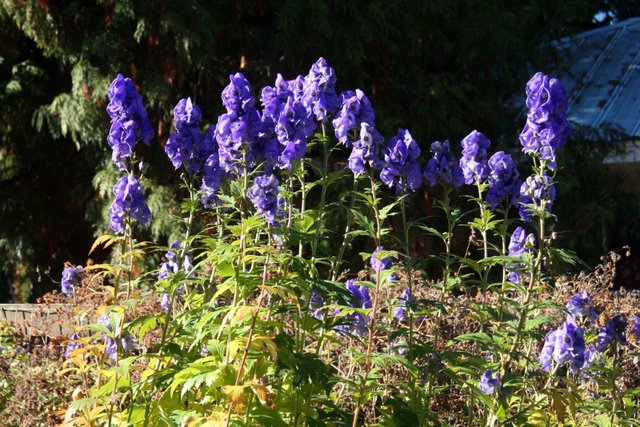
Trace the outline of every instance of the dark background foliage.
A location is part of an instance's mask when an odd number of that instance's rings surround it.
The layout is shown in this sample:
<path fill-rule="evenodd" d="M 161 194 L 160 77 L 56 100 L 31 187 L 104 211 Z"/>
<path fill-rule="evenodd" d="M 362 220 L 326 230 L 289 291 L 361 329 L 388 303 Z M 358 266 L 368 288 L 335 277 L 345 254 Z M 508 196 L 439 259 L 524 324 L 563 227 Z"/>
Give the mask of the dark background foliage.
<path fill-rule="evenodd" d="M 598 0 L 557 2 L 456 0 L 452 1 L 374 0 L 242 1 L 98 1 L 0 0 L 0 270 L 0 299 L 31 300 L 54 286 L 65 261 L 84 263 L 93 237 L 107 231 L 106 211 L 115 177 L 106 143 L 108 117 L 104 111 L 108 83 L 120 72 L 135 79 L 158 135 L 143 154 L 151 166 L 147 187 L 153 188 L 149 203 L 156 216 L 148 237 L 165 241 L 172 231 L 170 214 L 177 209 L 175 198 L 170 196 L 178 179 L 161 150 L 170 130 L 172 106 L 182 97 L 191 96 L 202 108 L 206 123 L 214 123 L 221 110 L 219 95 L 230 74 L 240 70 L 249 78 L 257 95 L 260 88 L 273 83 L 278 72 L 290 79 L 305 73 L 316 59 L 323 55 L 338 74 L 338 90 L 360 87 L 369 95 L 375 107 L 379 128 L 389 138 L 400 126 L 409 128 L 426 154 L 433 139 L 457 141 L 474 128 L 486 133 L 497 146 L 515 146 L 521 124 L 514 119 L 522 108 L 513 101 L 534 69 L 550 72 L 562 65 L 549 45 L 554 39 L 639 14 L 638 2 Z M 610 247 L 619 243 L 612 234 L 580 237 L 569 228 L 566 240 L 589 261 Z M 605 176 L 594 184 L 592 174 L 575 174 L 565 187 L 572 203 L 591 203 L 583 187 L 616 179 L 608 168 L 597 169 Z M 591 228 L 615 227 L 620 215 L 638 200 L 626 194 L 599 204 L 610 211 L 603 221 L 585 216 Z M 590 151 L 587 158 L 600 166 L 602 153 Z M 586 162 L 570 164 L 583 171 Z M 593 20 L 599 10 L 601 21 Z"/>

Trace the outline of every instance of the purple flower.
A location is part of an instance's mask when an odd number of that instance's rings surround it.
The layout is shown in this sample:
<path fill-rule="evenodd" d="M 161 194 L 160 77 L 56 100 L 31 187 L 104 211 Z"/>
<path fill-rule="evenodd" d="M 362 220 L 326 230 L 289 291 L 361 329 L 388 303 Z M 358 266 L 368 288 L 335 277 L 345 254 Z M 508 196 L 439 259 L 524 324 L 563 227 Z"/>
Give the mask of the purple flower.
<path fill-rule="evenodd" d="M 129 78 L 125 78 L 119 73 L 109 86 L 108 94 L 110 101 L 107 107 L 107 111 L 111 118 L 111 127 L 108 138 L 108 142 L 113 151 L 112 159 L 120 170 L 125 170 L 123 160 L 132 155 L 135 143 L 138 138 L 148 145 L 154 133 L 148 119 L 146 111 L 142 103 L 142 96 L 138 94 L 133 81 Z"/>
<path fill-rule="evenodd" d="M 170 246 L 170 250 L 165 253 L 165 257 L 166 261 L 162 263 L 158 276 L 158 279 L 170 279 L 174 275 L 178 273 L 179 269 L 178 256 L 177 251 L 183 247 L 183 243 L 176 239 Z M 182 268 L 185 274 L 189 276 L 193 268 L 189 254 L 185 254 L 182 263 Z"/>
<path fill-rule="evenodd" d="M 137 140 L 137 123 L 133 120 L 129 120 L 125 121 L 114 121 L 111 126 L 107 139 L 107 141 L 112 150 L 112 160 L 117 167 L 122 171 L 125 170 L 124 160 L 133 154 L 135 145 Z"/>
<path fill-rule="evenodd" d="M 169 311 L 169 307 L 171 300 L 169 293 L 163 293 L 162 297 L 161 298 L 160 304 L 162 311 L 166 313 L 167 312 Z"/>
<path fill-rule="evenodd" d="M 247 168 L 252 168 L 259 159 L 261 154 L 258 148 L 258 137 L 263 124 L 259 113 L 254 105 L 255 101 L 249 83 L 240 72 L 230 76 L 231 83 L 222 91 L 222 101 L 227 110 L 226 114 L 219 116 L 215 131 L 215 138 L 218 144 L 219 165 L 225 172 L 241 172 Z"/>
<path fill-rule="evenodd" d="M 612 343 L 616 341 L 625 346 L 627 342 L 625 334 L 628 321 L 624 314 L 621 314 L 614 317 L 610 320 L 607 323 L 600 331 L 596 339 L 595 349 L 599 352 L 604 352 Z"/>
<path fill-rule="evenodd" d="M 174 109 L 174 119 L 177 133 L 171 134 L 164 148 L 173 165 L 176 170 L 183 164 L 188 171 L 194 173 L 200 172 L 203 164 L 216 149 L 212 134 L 208 134 L 208 139 L 204 139 L 199 129 L 199 123 L 201 116 L 200 109 L 188 98 L 180 100 Z"/>
<path fill-rule="evenodd" d="M 634 325 L 631 329 L 631 334 L 635 337 L 636 341 L 640 341 L 640 315 L 636 315 L 635 318 Z"/>
<path fill-rule="evenodd" d="M 543 206 L 546 212 L 550 212 L 556 195 L 555 187 L 553 183 L 552 178 L 547 175 L 540 176 L 536 175 L 527 178 L 520 188 L 520 205 L 519 213 L 523 221 L 527 222 L 531 221 L 533 212 L 541 210 Z"/>
<path fill-rule="evenodd" d="M 275 124 L 275 132 L 282 149 L 278 159 L 278 167 L 285 169 L 291 170 L 293 161 L 299 161 L 304 158 L 306 151 L 306 139 L 313 134 L 316 125 L 311 119 L 308 114 L 302 103 L 289 97 Z"/>
<path fill-rule="evenodd" d="M 400 296 L 398 305 L 394 309 L 393 314 L 393 318 L 401 322 L 403 322 L 407 319 L 408 315 L 408 310 L 413 310 L 412 306 L 416 304 L 416 297 L 410 294 L 408 287 L 403 290 Z M 423 316 L 420 316 L 414 320 L 416 323 L 422 320 Z"/>
<path fill-rule="evenodd" d="M 113 338 L 109 337 L 105 337 L 105 351 L 111 358 L 111 359 L 115 361 L 117 357 L 117 347 L 116 342 Z"/>
<path fill-rule="evenodd" d="M 478 387 L 481 392 L 487 395 L 491 395 L 495 393 L 496 388 L 500 388 L 500 377 L 499 373 L 494 373 L 491 369 L 487 369 L 484 373 L 481 378 Z"/>
<path fill-rule="evenodd" d="M 328 117 L 334 114 L 340 106 L 340 102 L 335 89 L 336 77 L 334 69 L 329 67 L 325 59 L 321 57 L 312 66 L 308 74 L 305 78 L 304 88 L 304 92 L 302 96 L 302 101 L 306 109 L 315 116 L 315 119 L 320 122 L 326 121 Z"/>
<path fill-rule="evenodd" d="M 141 226 L 146 226 L 151 220 L 151 213 L 145 201 L 143 190 L 134 175 L 130 174 L 119 179 L 113 190 L 115 198 L 111 205 L 109 212 L 111 217 L 110 224 L 113 231 L 119 234 L 124 234 L 125 218 L 136 219 Z"/>
<path fill-rule="evenodd" d="M 489 170 L 487 162 L 488 156 L 487 151 L 491 144 L 488 138 L 480 132 L 474 130 L 467 136 L 461 142 L 463 148 L 460 162 L 460 166 L 464 175 L 466 184 L 473 184 L 476 177 L 480 183 L 489 175 Z"/>
<path fill-rule="evenodd" d="M 252 94 L 250 83 L 247 80 L 242 73 L 238 73 L 229 76 L 230 83 L 222 92 L 222 102 L 228 113 L 232 113 L 239 116 L 249 112 L 254 111 L 255 99 Z"/>
<path fill-rule="evenodd" d="M 261 96 L 261 100 L 263 117 L 271 119 L 271 126 L 278 119 L 282 110 L 288 99 L 293 97 L 293 92 L 289 87 L 289 83 L 285 80 L 281 74 L 277 74 L 275 85 L 273 88 L 268 86 L 262 89 Z"/>
<path fill-rule="evenodd" d="M 538 359 L 541 364 L 541 370 L 548 372 L 551 370 L 551 365 L 553 357 L 553 353 L 555 348 L 556 338 L 556 331 L 551 331 L 546 334 L 544 344 L 540 355 Z"/>
<path fill-rule="evenodd" d="M 543 370 L 550 371 L 552 358 L 559 366 L 569 362 L 571 370 L 576 371 L 580 369 L 584 366 L 585 358 L 585 343 L 583 331 L 572 316 L 568 316 L 563 325 L 555 331 L 548 333 L 539 359 Z"/>
<path fill-rule="evenodd" d="M 217 195 L 223 172 L 220 166 L 217 143 L 215 139 L 215 128 L 211 127 L 203 139 L 203 145 L 210 155 L 204 160 L 202 182 L 200 189 L 204 194 L 200 201 L 205 208 L 212 208 L 216 206 L 218 202 Z"/>
<path fill-rule="evenodd" d="M 181 131 L 183 127 L 197 127 L 201 119 L 201 111 L 199 107 L 192 102 L 190 98 L 185 99 L 181 99 L 175 107 L 173 111 L 173 114 L 175 122 L 175 126 L 178 131 Z"/>
<path fill-rule="evenodd" d="M 309 304 L 309 308 L 313 317 L 317 319 L 321 320 L 323 316 L 323 312 L 322 309 L 325 305 L 323 299 L 318 292 L 314 290 L 311 294 Z"/>
<path fill-rule="evenodd" d="M 379 258 L 378 254 L 385 249 L 382 245 L 373 252 L 370 258 L 370 265 L 376 274 L 378 271 L 389 270 L 392 266 L 392 259 L 388 257 Z M 394 273 L 393 275 L 389 277 L 389 280 L 396 280 L 396 277 Z"/>
<path fill-rule="evenodd" d="M 356 132 L 361 129 L 361 124 L 366 123 L 371 126 L 375 126 L 375 114 L 370 102 L 366 96 L 360 89 L 356 89 L 355 93 L 350 91 L 343 94 L 341 108 L 332 122 L 335 132 L 336 138 L 347 147 L 351 146 L 352 142 L 355 138 L 352 131 Z"/>
<path fill-rule="evenodd" d="M 459 166 L 451 152 L 448 141 L 440 142 L 436 141 L 431 144 L 430 152 L 434 153 L 434 157 L 430 159 L 424 173 L 424 178 L 427 179 L 432 187 L 439 183 L 445 186 L 451 185 L 455 188 L 460 187 L 464 182 L 464 176 Z"/>
<path fill-rule="evenodd" d="M 269 224 L 277 225 L 276 217 L 278 213 L 279 201 L 279 183 L 275 175 L 271 174 L 255 177 L 254 184 L 248 192 L 248 197 L 253 203 L 257 210 L 257 214 L 263 216 Z"/>
<path fill-rule="evenodd" d="M 389 187 L 395 187 L 396 194 L 399 195 L 410 190 L 414 193 L 422 184 L 422 179 L 420 167 L 418 163 L 418 159 L 420 155 L 420 149 L 417 143 L 412 137 L 408 130 L 399 129 L 397 136 L 390 139 L 387 149 L 384 150 L 385 162 L 380 175 L 381 180 Z"/>
<path fill-rule="evenodd" d="M 571 315 L 575 317 L 579 317 L 586 318 L 593 322 L 598 318 L 598 314 L 593 307 L 591 298 L 588 292 L 584 291 L 582 294 L 578 293 L 572 296 L 567 303 L 566 307 Z"/>
<path fill-rule="evenodd" d="M 532 254 L 533 252 L 533 246 L 535 242 L 535 238 L 533 234 L 527 235 L 523 227 L 517 227 L 512 234 L 509 245 L 509 256 L 518 258 L 522 258 L 525 252 Z M 514 283 L 519 283 L 521 279 L 520 269 L 524 266 L 521 263 L 507 268 L 510 272 L 508 279 Z"/>
<path fill-rule="evenodd" d="M 71 266 L 64 268 L 61 280 L 61 290 L 64 295 L 70 295 L 73 293 L 74 285 L 79 285 L 81 281 L 81 274 L 83 270 L 83 266 Z"/>
<path fill-rule="evenodd" d="M 518 170 L 510 155 L 506 154 L 502 151 L 498 151 L 488 160 L 489 176 L 488 180 L 489 184 L 489 189 L 486 196 L 486 200 L 493 211 L 500 205 L 504 203 L 505 208 L 512 206 L 517 206 L 517 204 L 520 188 L 522 183 L 520 179 Z"/>
<path fill-rule="evenodd" d="M 78 334 L 75 332 L 71 335 L 70 339 L 67 344 L 64 355 L 66 359 L 67 358 L 68 358 L 72 352 L 81 347 L 80 343 L 78 343 L 79 338 Z"/>
<path fill-rule="evenodd" d="M 527 122 L 520 136 L 520 141 L 525 153 L 539 155 L 541 159 L 548 161 L 548 165 L 551 169 L 555 169 L 556 152 L 563 147 L 570 131 L 570 126 L 567 119 L 567 95 L 564 88 L 559 80 L 551 78 L 538 71 L 527 84 L 526 91 L 527 97 L 526 104 L 529 109 L 527 117 Z"/>
<path fill-rule="evenodd" d="M 358 308 L 370 309 L 372 306 L 370 295 L 366 286 L 363 285 L 357 286 L 354 279 L 349 279 L 345 285 L 347 289 L 351 294 L 353 300 L 348 302 L 349 307 Z M 342 325 L 335 328 L 341 331 L 348 332 L 362 336 L 368 331 L 367 320 L 361 313 L 352 313 L 345 316 L 345 319 L 348 323 L 348 325 Z"/>
<path fill-rule="evenodd" d="M 381 161 L 378 156 L 380 147 L 384 139 L 374 127 L 367 123 L 361 123 L 359 139 L 354 141 L 352 151 L 348 162 L 350 170 L 357 176 L 365 172 L 367 164 L 374 169 L 378 167 Z"/>

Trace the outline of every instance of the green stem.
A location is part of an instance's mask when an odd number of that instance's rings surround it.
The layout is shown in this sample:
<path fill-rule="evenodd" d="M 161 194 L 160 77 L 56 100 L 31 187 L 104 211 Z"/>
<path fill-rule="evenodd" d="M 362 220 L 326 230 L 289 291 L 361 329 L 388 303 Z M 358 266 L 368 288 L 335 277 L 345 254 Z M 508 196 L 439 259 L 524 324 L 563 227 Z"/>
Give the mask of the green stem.
<path fill-rule="evenodd" d="M 314 239 L 312 242 L 312 259 L 315 259 L 317 252 L 317 248 L 321 227 L 324 217 L 324 207 L 328 185 L 327 179 L 329 154 L 328 149 L 328 141 L 326 137 L 324 122 L 321 126 L 323 139 L 322 143 L 323 147 L 323 158 L 322 179 L 320 203 L 316 213 L 316 226 Z"/>
<path fill-rule="evenodd" d="M 353 217 L 352 210 L 354 206 L 355 200 L 355 194 L 357 190 L 357 179 L 354 175 L 353 182 L 353 186 L 350 199 L 349 205 L 347 209 L 347 221 L 343 235 L 343 239 L 339 250 L 337 259 L 332 264 L 330 275 L 332 281 L 337 280 L 344 255 L 345 251 L 351 240 L 350 232 L 353 221 Z"/>
<path fill-rule="evenodd" d="M 375 334 L 375 325 L 378 307 L 381 282 L 381 268 L 375 268 L 375 284 L 373 305 L 371 313 L 371 319 L 369 324 L 367 344 L 365 356 L 365 362 L 358 393 L 353 420 L 352 427 L 357 427 L 363 401 L 364 392 L 367 385 L 367 377 L 371 370 L 371 356 L 373 345 L 373 338 Z M 382 226 L 379 214 L 378 206 L 378 202 L 376 198 L 376 186 L 373 171 L 370 171 L 370 181 L 372 201 L 372 206 L 376 223 L 375 245 L 378 249 L 381 245 L 381 238 Z"/>
<path fill-rule="evenodd" d="M 304 159 L 300 161 L 300 172 L 299 179 L 301 186 L 301 204 L 300 213 L 301 217 L 304 217 L 306 209 L 306 193 L 305 170 L 305 164 Z M 301 239 L 298 246 L 298 256 L 302 258 L 303 248 L 303 243 Z"/>

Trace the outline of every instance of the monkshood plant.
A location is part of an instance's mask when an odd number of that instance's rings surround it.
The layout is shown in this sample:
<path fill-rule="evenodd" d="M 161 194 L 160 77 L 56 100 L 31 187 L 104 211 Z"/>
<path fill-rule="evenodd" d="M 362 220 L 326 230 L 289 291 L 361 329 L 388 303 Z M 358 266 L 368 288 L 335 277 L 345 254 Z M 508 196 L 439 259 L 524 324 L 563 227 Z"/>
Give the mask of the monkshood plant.
<path fill-rule="evenodd" d="M 119 75 L 109 87 L 110 143 L 114 162 L 123 175 L 115 185 L 110 215 L 114 234 L 100 237 L 93 246 L 115 246 L 113 262 L 85 267 L 68 265 L 62 276 L 62 293 L 78 304 L 77 329 L 67 345 L 65 374 L 78 380 L 66 414 L 65 425 L 198 426 L 521 425 L 580 424 L 596 416 L 601 422 L 631 424 L 637 414 L 638 387 L 622 389 L 615 376 L 634 353 L 626 338 L 627 318 L 614 317 L 598 330 L 588 294 L 577 294 L 566 307 L 542 297 L 551 285 L 550 264 L 576 261 L 570 254 L 553 247 L 556 152 L 567 142 L 566 95 L 559 81 L 537 72 L 527 85 L 527 123 L 519 138 L 534 167 L 523 182 L 512 156 L 501 151 L 491 154 L 489 137 L 475 130 L 462 140 L 460 161 L 448 141 L 431 143 L 432 158 L 422 160 L 420 146 L 405 128 L 387 141 L 376 128 L 374 106 L 360 89 L 337 92 L 335 71 L 321 57 L 305 75 L 289 80 L 278 74 L 274 86 L 262 88 L 259 99 L 242 73 L 233 74 L 221 97 L 225 112 L 203 133 L 201 109 L 187 96 L 173 108 L 174 131 L 163 145 L 181 181 L 182 211 L 175 219 L 182 238 L 165 246 L 135 240 L 136 230 L 152 221 L 142 185 L 146 166 L 136 154 L 136 141 L 148 144 L 154 136 L 134 81 Z M 408 209 L 415 193 L 429 190 L 447 227 L 439 231 L 435 217 L 418 218 Z M 104 304 L 88 309 L 77 301 L 75 288 L 88 279 Z M 444 249 L 421 260 L 412 249 L 412 241 L 434 236 Z M 155 271 L 139 271 L 139 260 L 159 253 L 164 258 Z M 470 235 L 469 250 L 458 254 L 453 242 Z M 463 213 L 460 198 L 469 196 L 479 208 Z M 428 278 L 425 266 L 434 262 L 443 274 Z M 639 335 L 637 318 L 628 334 Z"/>

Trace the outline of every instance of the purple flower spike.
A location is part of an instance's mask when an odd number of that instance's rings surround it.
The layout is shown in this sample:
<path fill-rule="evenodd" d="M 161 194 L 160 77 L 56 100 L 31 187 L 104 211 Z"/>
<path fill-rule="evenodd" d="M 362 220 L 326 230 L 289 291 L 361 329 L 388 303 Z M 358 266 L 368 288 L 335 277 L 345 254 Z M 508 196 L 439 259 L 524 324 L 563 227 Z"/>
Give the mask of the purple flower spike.
<path fill-rule="evenodd" d="M 303 159 L 307 150 L 306 139 L 313 134 L 316 125 L 310 118 L 302 103 L 289 97 L 275 124 L 275 132 L 278 140 L 281 146 L 281 151 L 278 160 L 278 168 L 291 170 L 293 161 L 299 161 Z"/>
<path fill-rule="evenodd" d="M 81 274 L 83 270 L 83 266 L 69 266 L 64 269 L 62 274 L 61 285 L 61 290 L 64 295 L 70 295 L 73 293 L 74 285 L 80 284 L 81 280 Z"/>
<path fill-rule="evenodd" d="M 182 166 L 192 173 L 197 173 L 201 172 L 203 164 L 208 160 L 209 156 L 215 153 L 217 159 L 217 147 L 213 139 L 213 134 L 208 134 L 206 140 L 202 135 L 199 129 L 199 124 L 201 117 L 200 109 L 189 98 L 180 100 L 174 109 L 174 120 L 177 133 L 171 134 L 164 148 L 173 165 L 176 170 Z"/>
<path fill-rule="evenodd" d="M 277 225 L 276 218 L 278 214 L 279 200 L 279 183 L 274 174 L 269 174 L 256 177 L 253 186 L 248 193 L 248 197 L 253 203 L 257 210 L 258 215 L 263 216 L 270 225 Z"/>
<path fill-rule="evenodd" d="M 304 91 L 302 97 L 302 101 L 307 111 L 313 115 L 317 121 L 324 122 L 337 111 L 340 106 L 340 101 L 335 89 L 336 80 L 337 80 L 334 69 L 329 67 L 325 59 L 321 57 L 312 66 L 304 82 Z"/>
<path fill-rule="evenodd" d="M 487 151 L 491 144 L 488 138 L 480 132 L 474 130 L 467 136 L 461 142 L 463 148 L 460 162 L 460 166 L 464 175 L 466 184 L 473 184 L 475 179 L 481 182 L 489 176 L 488 159 Z"/>
<path fill-rule="evenodd" d="M 335 131 L 336 138 L 347 147 L 351 146 L 354 139 L 353 135 L 350 138 L 351 131 L 359 131 L 362 123 L 366 123 L 371 126 L 375 126 L 375 114 L 370 102 L 364 93 L 360 89 L 356 89 L 355 93 L 350 91 L 342 95 L 343 100 L 341 108 L 332 123 Z"/>
<path fill-rule="evenodd" d="M 612 343 L 616 341 L 625 346 L 627 342 L 625 334 L 628 321 L 624 314 L 621 314 L 614 317 L 610 320 L 607 323 L 600 331 L 596 339 L 595 349 L 599 352 L 604 352 Z"/>
<path fill-rule="evenodd" d="M 525 182 L 521 185 L 520 192 L 520 205 L 519 213 L 523 221 L 527 222 L 531 221 L 532 217 L 531 207 L 526 206 L 531 205 L 537 209 L 541 209 L 544 203 L 546 212 L 551 212 L 551 208 L 556 196 L 555 186 L 551 178 L 547 175 L 540 176 L 536 175 L 527 178 Z"/>
<path fill-rule="evenodd" d="M 533 234 L 528 234 L 527 236 L 525 229 L 521 227 L 517 227 L 512 234 L 509 245 L 509 256 L 518 258 L 522 258 L 525 252 L 533 255 L 533 247 L 535 243 L 535 238 Z M 508 279 L 514 283 L 520 283 L 521 277 L 519 270 L 523 268 L 523 264 L 517 264 L 507 268 L 510 272 Z"/>
<path fill-rule="evenodd" d="M 486 200 L 494 212 L 499 205 L 504 205 L 505 209 L 511 206 L 517 206 L 519 193 L 522 182 L 521 182 L 517 168 L 510 155 L 506 154 L 502 151 L 498 151 L 488 160 L 489 174 L 489 189 L 486 196 Z"/>
<path fill-rule="evenodd" d="M 254 105 L 255 101 L 249 83 L 241 73 L 230 76 L 230 84 L 222 91 L 222 101 L 228 113 L 219 116 L 215 131 L 215 138 L 218 144 L 219 166 L 226 172 L 240 173 L 248 168 L 252 168 L 260 159 L 261 154 L 259 148 L 258 141 L 259 133 L 263 125 L 260 115 Z"/>
<path fill-rule="evenodd" d="M 378 168 L 381 162 L 379 155 L 380 148 L 384 139 L 374 127 L 367 123 L 361 123 L 359 139 L 353 142 L 353 148 L 349 160 L 349 167 L 356 177 L 365 172 L 367 165 L 373 168 Z"/>
<path fill-rule="evenodd" d="M 494 373 L 491 369 L 487 369 L 484 373 L 481 378 L 478 387 L 481 392 L 487 395 L 491 395 L 495 393 L 496 389 L 500 389 L 500 376 L 498 373 Z"/>
<path fill-rule="evenodd" d="M 397 195 L 405 193 L 409 190 L 415 192 L 422 184 L 422 178 L 418 159 L 420 155 L 420 149 L 417 143 L 412 137 L 408 130 L 399 129 L 397 136 L 390 139 L 387 149 L 384 151 L 385 161 L 380 176 L 381 180 L 389 187 L 394 187 Z"/>
<path fill-rule="evenodd" d="M 138 94 L 136 87 L 131 79 L 118 74 L 109 87 L 108 94 L 110 101 L 107 107 L 107 111 L 111 118 L 111 127 L 107 140 L 113 151 L 112 158 L 117 167 L 121 170 L 125 170 L 124 160 L 132 155 L 136 141 L 140 138 L 147 146 L 155 133 L 149 122 L 146 111 L 142 103 L 142 96 Z"/>
<path fill-rule="evenodd" d="M 114 187 L 113 191 L 115 198 L 111 205 L 109 212 L 111 217 L 110 224 L 113 231 L 119 234 L 124 233 L 125 222 L 125 218 L 129 218 L 137 220 L 140 225 L 144 227 L 151 221 L 151 213 L 145 201 L 143 190 L 135 177 L 131 174 L 120 178 Z"/>
<path fill-rule="evenodd" d="M 527 122 L 520 136 L 520 140 L 524 153 L 539 155 L 542 160 L 546 160 L 550 169 L 555 170 L 556 152 L 563 147 L 570 132 L 570 126 L 567 119 L 567 95 L 560 81 L 538 72 L 530 80 L 527 84 L 526 91 L 527 97 L 526 104 L 529 109 L 527 117 Z"/>
<path fill-rule="evenodd" d="M 593 307 L 591 298 L 588 292 L 584 291 L 583 293 L 579 293 L 572 296 L 567 303 L 566 307 L 571 315 L 575 317 L 581 317 L 590 320 L 591 322 L 595 321 L 598 317 L 597 313 Z"/>
<path fill-rule="evenodd" d="M 430 159 L 424 173 L 424 178 L 427 179 L 432 187 L 439 183 L 445 186 L 451 186 L 458 189 L 464 182 L 464 176 L 461 169 L 450 150 L 449 141 L 441 142 L 432 142 L 430 151 L 434 153 L 434 157 Z"/>

